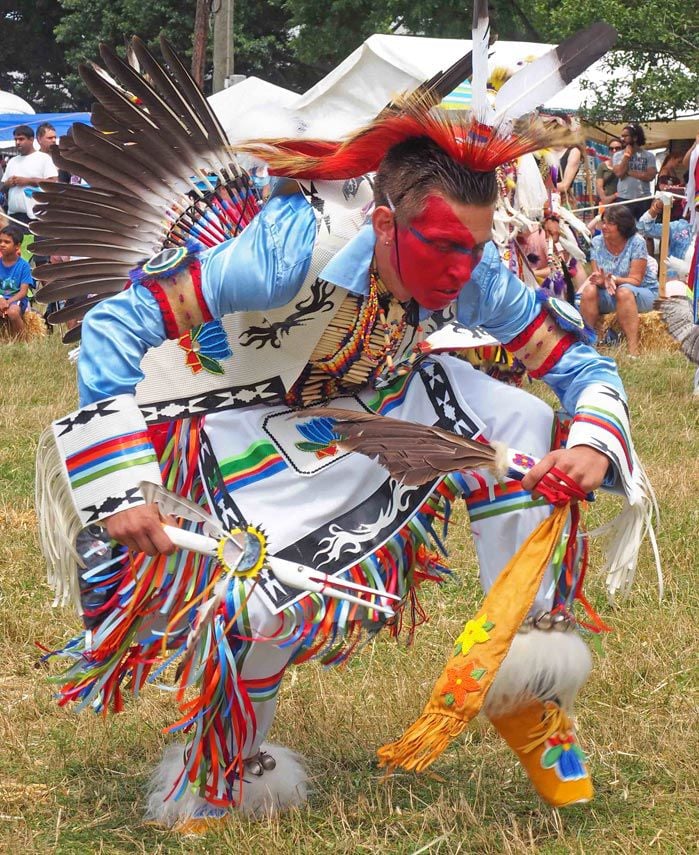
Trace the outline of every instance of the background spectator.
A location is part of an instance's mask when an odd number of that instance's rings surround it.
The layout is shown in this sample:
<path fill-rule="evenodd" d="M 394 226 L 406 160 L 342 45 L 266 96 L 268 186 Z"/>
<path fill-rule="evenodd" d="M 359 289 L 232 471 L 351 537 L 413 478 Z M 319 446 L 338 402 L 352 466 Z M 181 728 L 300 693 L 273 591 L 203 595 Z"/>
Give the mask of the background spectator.
<path fill-rule="evenodd" d="M 9 225 L 0 230 L 0 317 L 8 323 L 16 336 L 23 337 L 25 330 L 23 316 L 29 306 L 29 290 L 34 285 L 29 265 L 21 256 L 21 247 L 23 236 L 21 227 Z"/>
<path fill-rule="evenodd" d="M 40 124 L 37 129 L 36 135 L 36 139 L 39 146 L 39 150 L 47 155 L 51 156 L 51 147 L 57 143 L 57 136 L 55 128 L 51 123 L 46 122 Z"/>
<path fill-rule="evenodd" d="M 619 326 L 626 337 L 629 355 L 635 358 L 638 354 L 639 313 L 650 312 L 658 293 L 658 281 L 648 268 L 648 255 L 644 239 L 637 234 L 634 216 L 625 205 L 605 210 L 601 225 L 601 233 L 592 239 L 592 272 L 581 289 L 580 310 L 586 323 L 592 327 L 596 326 L 600 315 L 616 311 Z"/>
<path fill-rule="evenodd" d="M 659 170 L 656 185 L 656 190 L 663 190 L 684 196 L 686 185 L 684 177 L 686 171 L 683 166 L 683 153 L 678 151 L 669 151 L 666 155 Z M 673 202 L 671 213 L 671 220 L 675 221 L 681 219 L 684 208 L 684 198 L 676 198 Z"/>
<path fill-rule="evenodd" d="M 634 200 L 651 194 L 650 183 L 655 177 L 657 172 L 655 156 L 641 147 L 645 144 L 645 133 L 638 123 L 625 126 L 620 136 L 624 149 L 620 152 L 615 153 L 612 159 L 612 169 L 618 179 L 617 189 L 618 201 Z M 627 206 L 637 220 L 648 209 L 651 199 L 639 202 L 631 202 Z"/>
<path fill-rule="evenodd" d="M 684 260 L 692 240 L 691 229 L 686 219 L 681 218 L 670 222 L 668 256 L 681 260 Z M 662 222 L 657 222 L 657 218 L 663 214 L 663 200 L 657 198 L 652 201 L 649 209 L 640 219 L 637 224 L 639 232 L 647 238 L 660 239 L 662 234 Z M 668 274 L 670 278 L 679 279 L 684 275 L 682 270 L 668 266 Z"/>
<path fill-rule="evenodd" d="M 57 171 L 51 158 L 45 153 L 34 150 L 34 132 L 28 125 L 20 125 L 14 129 L 14 140 L 19 153 L 8 162 L 2 181 L 2 186 L 8 194 L 7 214 L 23 223 L 27 223 L 32 219 L 33 211 L 32 194 L 41 181 L 56 181 Z"/>
<path fill-rule="evenodd" d="M 600 204 L 609 204 L 617 200 L 618 196 L 617 189 L 618 179 L 611 167 L 611 161 L 615 154 L 622 151 L 622 145 L 620 140 L 616 139 L 612 139 L 609 144 L 609 160 L 601 162 L 596 171 L 596 195 Z"/>

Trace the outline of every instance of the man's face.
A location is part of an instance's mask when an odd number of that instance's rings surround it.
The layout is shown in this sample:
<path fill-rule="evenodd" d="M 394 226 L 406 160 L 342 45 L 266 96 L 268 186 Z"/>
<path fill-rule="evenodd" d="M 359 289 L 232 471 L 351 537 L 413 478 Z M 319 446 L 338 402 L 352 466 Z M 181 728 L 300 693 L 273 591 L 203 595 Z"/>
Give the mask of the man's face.
<path fill-rule="evenodd" d="M 37 138 L 41 151 L 48 154 L 52 145 L 56 144 L 56 134 L 55 130 L 46 130 L 42 135 Z"/>
<path fill-rule="evenodd" d="M 20 155 L 26 156 L 34 150 L 33 145 L 34 141 L 32 137 L 28 137 L 22 134 L 14 135 L 15 144 L 19 151 Z"/>
<path fill-rule="evenodd" d="M 548 238 L 552 238 L 556 243 L 560 238 L 560 226 L 558 221 L 551 219 L 547 219 L 544 223 L 544 230 Z"/>
<path fill-rule="evenodd" d="M 443 309 L 457 298 L 479 261 L 485 244 L 491 239 L 494 205 L 479 206 L 448 201 L 440 195 L 435 194 L 428 197 L 422 212 L 405 226 L 398 225 L 390 260 L 405 289 L 424 308 L 434 311 Z"/>
<path fill-rule="evenodd" d="M 0 255 L 2 255 L 3 259 L 12 259 L 17 255 L 18 247 L 13 240 L 10 235 L 4 234 L 0 234 Z"/>

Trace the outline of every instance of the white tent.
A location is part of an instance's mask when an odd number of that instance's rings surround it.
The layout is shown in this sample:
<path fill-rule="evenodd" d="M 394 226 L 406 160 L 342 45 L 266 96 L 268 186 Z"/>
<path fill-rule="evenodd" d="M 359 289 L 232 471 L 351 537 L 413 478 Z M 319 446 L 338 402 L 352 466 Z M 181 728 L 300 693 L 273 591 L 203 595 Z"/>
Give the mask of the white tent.
<path fill-rule="evenodd" d="M 412 36 L 376 34 L 370 37 L 335 69 L 291 105 L 316 135 L 334 137 L 355 128 L 375 115 L 395 94 L 409 90 L 449 66 L 470 50 L 472 41 L 464 39 L 441 39 Z M 576 112 L 592 94 L 585 86 L 585 80 L 598 85 L 606 81 L 628 79 L 631 73 L 620 69 L 611 70 L 603 58 L 543 106 L 553 110 Z M 535 43 L 498 41 L 491 47 L 490 68 L 503 67 L 514 70 L 520 65 L 547 52 L 555 45 Z M 699 115 L 680 118 L 670 123 L 652 123 L 647 126 L 648 144 L 654 147 L 665 145 L 669 139 L 692 139 L 699 130 Z M 589 136 L 603 141 L 618 131 L 621 126 L 604 125 L 601 129 L 591 129 Z"/>
<path fill-rule="evenodd" d="M 284 132 L 280 126 L 287 121 L 281 118 L 299 97 L 296 93 L 253 76 L 208 97 L 209 102 L 231 140 L 241 139 L 253 136 L 271 136 Z M 291 116 L 290 109 L 287 115 Z"/>
<path fill-rule="evenodd" d="M 449 66 L 470 50 L 472 41 L 464 39 L 443 39 L 409 36 L 376 34 L 370 37 L 335 69 L 301 97 L 293 106 L 309 124 L 314 125 L 329 121 L 341 131 L 349 130 L 372 117 L 397 93 L 408 90 Z M 491 71 L 498 66 L 512 69 L 532 58 L 537 58 L 551 49 L 553 45 L 524 42 L 503 42 L 492 45 L 489 63 Z M 580 85 L 582 76 L 545 105 L 551 109 L 573 111 L 579 108 L 586 94 Z M 594 64 L 584 77 L 598 80 L 611 77 L 602 60 Z"/>
<path fill-rule="evenodd" d="M 30 104 L 18 96 L 6 91 L 0 91 L 0 114 L 17 114 L 34 115 L 35 111 Z"/>

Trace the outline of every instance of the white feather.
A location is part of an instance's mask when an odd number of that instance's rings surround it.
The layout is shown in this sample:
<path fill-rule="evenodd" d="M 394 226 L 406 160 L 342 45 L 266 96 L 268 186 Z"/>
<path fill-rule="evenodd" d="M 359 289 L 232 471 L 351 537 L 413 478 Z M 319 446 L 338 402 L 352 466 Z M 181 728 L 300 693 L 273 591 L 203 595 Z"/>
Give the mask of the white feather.
<path fill-rule="evenodd" d="M 488 716 L 498 716 L 512 711 L 538 697 L 543 699 L 557 697 L 566 711 L 571 711 L 576 696 L 589 674 L 591 667 L 591 657 L 586 644 L 575 631 L 559 632 L 533 629 L 528 632 L 515 635 L 512 645 L 495 678 L 485 700 L 484 709 Z"/>
<path fill-rule="evenodd" d="M 487 0 L 474 0 L 472 43 L 472 77 L 471 81 L 472 97 L 471 105 L 473 113 L 480 121 L 492 126 L 494 112 L 487 95 L 488 71 L 488 52 L 490 31 Z"/>

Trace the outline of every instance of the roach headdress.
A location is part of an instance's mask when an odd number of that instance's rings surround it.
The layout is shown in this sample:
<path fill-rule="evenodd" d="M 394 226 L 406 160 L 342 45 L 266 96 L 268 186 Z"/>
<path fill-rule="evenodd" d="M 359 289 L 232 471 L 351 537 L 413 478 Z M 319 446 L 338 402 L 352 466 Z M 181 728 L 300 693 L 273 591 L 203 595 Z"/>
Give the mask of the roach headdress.
<path fill-rule="evenodd" d="M 472 66 L 472 109 L 468 111 L 443 110 L 438 105 L 446 93 L 430 81 L 408 95 L 398 98 L 369 123 L 342 141 L 315 139 L 272 139 L 251 141 L 238 148 L 267 162 L 271 174 L 302 179 L 343 180 L 375 171 L 391 148 L 411 138 L 427 137 L 459 163 L 474 171 L 487 172 L 522 155 L 569 139 L 569 130 L 528 115 L 560 91 L 612 46 L 616 38 L 616 31 L 606 23 L 597 23 L 577 33 L 517 73 L 501 87 L 492 106 L 487 93 L 489 29 L 486 0 L 476 0 L 474 7 Z"/>

